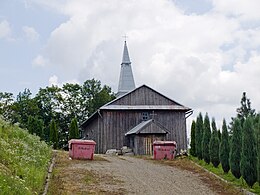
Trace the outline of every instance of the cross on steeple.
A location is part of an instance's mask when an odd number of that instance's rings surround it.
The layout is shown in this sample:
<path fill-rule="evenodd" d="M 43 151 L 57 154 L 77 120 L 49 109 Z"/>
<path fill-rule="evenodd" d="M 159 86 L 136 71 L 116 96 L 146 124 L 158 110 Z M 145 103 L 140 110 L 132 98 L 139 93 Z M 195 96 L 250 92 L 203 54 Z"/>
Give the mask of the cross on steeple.
<path fill-rule="evenodd" d="M 125 39 L 125 43 L 128 37 L 126 34 L 123 36 L 121 36 Z"/>

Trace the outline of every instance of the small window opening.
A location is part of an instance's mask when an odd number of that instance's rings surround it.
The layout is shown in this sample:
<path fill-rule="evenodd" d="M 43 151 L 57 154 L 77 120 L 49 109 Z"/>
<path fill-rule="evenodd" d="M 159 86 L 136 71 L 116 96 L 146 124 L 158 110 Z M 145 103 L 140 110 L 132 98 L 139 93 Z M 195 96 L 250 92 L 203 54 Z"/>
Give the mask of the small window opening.
<path fill-rule="evenodd" d="M 148 112 L 143 112 L 142 115 L 142 120 L 145 121 L 149 119 L 149 117 Z"/>

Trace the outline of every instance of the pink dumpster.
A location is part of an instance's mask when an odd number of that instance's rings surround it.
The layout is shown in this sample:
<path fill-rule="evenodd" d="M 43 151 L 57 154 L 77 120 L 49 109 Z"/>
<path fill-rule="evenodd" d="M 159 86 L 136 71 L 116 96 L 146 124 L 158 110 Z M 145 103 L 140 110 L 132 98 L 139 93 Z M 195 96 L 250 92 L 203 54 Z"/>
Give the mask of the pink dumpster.
<path fill-rule="evenodd" d="M 95 148 L 96 142 L 92 140 L 86 140 L 73 139 L 69 140 L 69 156 L 73 159 L 88 159 L 93 160 Z"/>
<path fill-rule="evenodd" d="M 154 159 L 158 160 L 162 159 L 166 159 L 170 160 L 174 159 L 175 152 L 176 148 L 176 142 L 174 141 L 154 141 L 153 144 L 153 155 Z"/>

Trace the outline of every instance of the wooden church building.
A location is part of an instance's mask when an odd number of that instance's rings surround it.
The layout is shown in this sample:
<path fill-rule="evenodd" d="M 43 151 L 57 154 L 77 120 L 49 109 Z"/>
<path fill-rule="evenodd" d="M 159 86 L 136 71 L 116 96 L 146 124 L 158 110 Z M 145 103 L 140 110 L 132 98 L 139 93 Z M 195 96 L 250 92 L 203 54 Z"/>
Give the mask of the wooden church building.
<path fill-rule="evenodd" d="M 182 149 L 186 150 L 187 148 L 186 118 L 192 114 L 192 110 L 167 97 L 146 85 L 141 86 L 136 88 L 132 71 L 131 64 L 128 52 L 126 41 L 125 41 L 118 89 L 117 98 L 101 107 L 81 125 L 83 130 L 83 136 L 87 139 L 92 139 L 97 143 L 96 148 L 96 153 L 104 153 L 109 149 L 119 149 L 125 146 L 132 148 L 135 154 L 144 155 L 148 155 L 152 154 L 152 143 L 156 140 L 171 140 L 177 142 L 177 150 L 180 151 Z"/>

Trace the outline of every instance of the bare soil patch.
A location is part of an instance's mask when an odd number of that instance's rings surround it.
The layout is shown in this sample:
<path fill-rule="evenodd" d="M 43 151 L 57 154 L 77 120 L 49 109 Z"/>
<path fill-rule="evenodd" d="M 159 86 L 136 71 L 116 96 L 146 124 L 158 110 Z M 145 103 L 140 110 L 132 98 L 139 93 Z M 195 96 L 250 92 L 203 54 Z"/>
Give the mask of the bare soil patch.
<path fill-rule="evenodd" d="M 117 156 L 95 155 L 94 161 L 69 160 L 68 153 L 59 151 L 57 154 L 56 162 L 48 194 L 128 194 L 163 194 L 167 195 L 178 194 L 196 194 L 200 195 L 217 194 L 237 194 L 240 192 L 224 182 L 219 180 L 191 162 L 189 159 L 178 159 L 171 161 L 157 161 L 144 157 L 139 158 L 126 156 Z"/>

